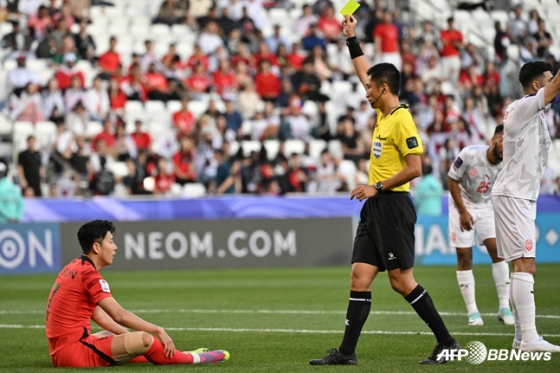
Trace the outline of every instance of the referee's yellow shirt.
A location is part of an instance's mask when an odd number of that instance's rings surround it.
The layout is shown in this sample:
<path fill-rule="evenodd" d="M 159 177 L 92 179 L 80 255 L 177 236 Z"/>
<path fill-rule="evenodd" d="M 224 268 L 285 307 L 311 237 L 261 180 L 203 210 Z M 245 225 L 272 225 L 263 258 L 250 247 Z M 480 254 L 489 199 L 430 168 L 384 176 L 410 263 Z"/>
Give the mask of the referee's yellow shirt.
<path fill-rule="evenodd" d="M 385 117 L 378 108 L 377 110 L 377 124 L 374 131 L 370 157 L 369 178 L 368 183 L 372 185 L 379 181 L 383 181 L 393 176 L 403 169 L 406 165 L 404 157 L 410 154 L 421 155 L 423 152 L 423 147 L 414 122 L 407 106 L 403 105 Z M 390 190 L 399 192 L 404 191 L 409 191 L 409 182 Z"/>

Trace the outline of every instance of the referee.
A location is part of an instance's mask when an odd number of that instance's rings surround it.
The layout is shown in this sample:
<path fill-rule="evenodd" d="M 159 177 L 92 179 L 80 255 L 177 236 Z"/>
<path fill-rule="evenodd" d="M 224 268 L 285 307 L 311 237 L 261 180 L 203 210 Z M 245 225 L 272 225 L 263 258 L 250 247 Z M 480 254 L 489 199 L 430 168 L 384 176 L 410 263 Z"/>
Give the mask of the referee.
<path fill-rule="evenodd" d="M 369 185 L 360 185 L 353 190 L 350 199 L 356 198 L 360 201 L 366 200 L 361 212 L 352 255 L 351 288 L 346 317 L 346 326 L 342 343 L 338 349 L 334 349 L 324 358 L 311 360 L 310 365 L 357 365 L 355 350 L 362 328 L 369 314 L 371 306 L 371 285 L 378 272 L 387 270 L 392 288 L 404 297 L 433 332 L 438 343 L 429 358 L 420 364 L 438 364 L 448 362 L 443 358 L 437 358 L 443 351 L 460 349 L 459 344 L 449 333 L 426 290 L 416 282 L 413 276 L 414 254 L 414 226 L 416 222 L 416 213 L 408 192 L 409 182 L 421 174 L 421 164 L 422 144 L 411 116 L 406 105 L 401 105 L 398 98 L 400 75 L 394 64 L 380 63 L 370 68 L 354 32 L 357 22 L 352 16 L 346 15 L 342 23 L 344 33 L 354 67 L 366 90 L 366 96 L 372 107 L 376 109 L 378 121 L 373 136 L 373 144 L 370 157 Z"/>

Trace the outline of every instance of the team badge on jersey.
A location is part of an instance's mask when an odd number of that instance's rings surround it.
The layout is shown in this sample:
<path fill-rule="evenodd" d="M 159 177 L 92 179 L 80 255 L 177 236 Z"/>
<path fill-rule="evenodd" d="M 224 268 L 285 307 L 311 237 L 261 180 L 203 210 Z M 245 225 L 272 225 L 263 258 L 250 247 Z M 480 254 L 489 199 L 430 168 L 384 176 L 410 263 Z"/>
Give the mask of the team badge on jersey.
<path fill-rule="evenodd" d="M 469 176 L 474 178 L 477 174 L 477 170 L 473 168 L 472 167 L 469 171 Z"/>
<path fill-rule="evenodd" d="M 382 143 L 378 141 L 375 141 L 373 144 L 372 149 L 373 155 L 374 153 L 375 158 L 380 158 L 380 157 L 382 153 Z"/>
<path fill-rule="evenodd" d="M 407 138 L 406 141 L 408 148 L 411 149 L 418 147 L 418 139 L 417 141 L 416 137 L 409 137 L 411 138 Z"/>
<path fill-rule="evenodd" d="M 110 289 L 108 284 L 107 281 L 103 280 L 99 280 L 99 281 L 101 285 L 101 287 L 104 293 L 105 292 L 110 293 Z"/>
<path fill-rule="evenodd" d="M 531 251 L 533 247 L 533 243 L 531 239 L 530 241 L 529 239 L 525 241 L 525 248 L 527 251 Z"/>

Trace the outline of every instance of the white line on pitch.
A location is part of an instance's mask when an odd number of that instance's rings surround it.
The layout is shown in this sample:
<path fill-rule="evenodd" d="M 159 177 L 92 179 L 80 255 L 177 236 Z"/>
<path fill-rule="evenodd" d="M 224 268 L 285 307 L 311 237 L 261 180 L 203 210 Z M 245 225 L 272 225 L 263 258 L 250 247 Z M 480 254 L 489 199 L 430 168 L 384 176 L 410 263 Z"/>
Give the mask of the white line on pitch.
<path fill-rule="evenodd" d="M 306 334 L 342 334 L 344 330 L 319 330 L 297 329 L 271 329 L 267 328 L 263 329 L 251 328 L 197 328 L 175 327 L 164 327 L 165 330 L 178 331 L 201 331 L 214 332 L 261 333 L 283 333 Z M 384 335 L 433 335 L 433 333 L 425 331 L 424 332 L 410 331 L 393 331 L 371 330 L 364 330 L 361 334 Z M 510 337 L 514 335 L 511 333 L 503 333 L 477 332 L 473 333 L 469 332 L 452 332 L 453 335 L 472 336 L 483 336 Z M 10 324 L 0 324 L 0 328 L 5 329 L 44 329 L 45 325 L 32 325 Z M 549 337 L 560 337 L 560 334 L 542 334 L 542 336 Z"/>
<path fill-rule="evenodd" d="M 212 313 L 235 314 L 288 314 L 311 315 L 345 314 L 347 311 L 296 310 L 238 310 L 216 309 L 135 309 L 137 310 L 130 310 L 135 313 L 143 313 L 147 314 L 158 313 L 193 313 L 208 314 Z M 45 310 L 0 310 L 0 315 L 5 314 L 43 314 Z M 414 312 L 410 311 L 374 311 L 369 314 L 378 315 L 418 315 Z M 440 312 L 440 315 L 445 316 L 467 316 L 467 313 L 449 312 Z M 536 315 L 536 318 L 553 319 L 560 319 L 560 315 Z M 496 313 L 481 313 L 482 316 L 496 316 Z"/>

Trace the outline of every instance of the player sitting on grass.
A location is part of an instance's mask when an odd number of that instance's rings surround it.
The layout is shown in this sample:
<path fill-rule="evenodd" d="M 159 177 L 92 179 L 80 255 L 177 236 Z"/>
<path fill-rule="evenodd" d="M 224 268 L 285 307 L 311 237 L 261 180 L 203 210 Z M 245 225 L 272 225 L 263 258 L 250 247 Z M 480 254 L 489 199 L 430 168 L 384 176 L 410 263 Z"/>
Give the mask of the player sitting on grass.
<path fill-rule="evenodd" d="M 220 362 L 229 359 L 229 353 L 223 350 L 209 351 L 203 349 L 187 352 L 176 351 L 173 341 L 163 328 L 148 322 L 121 307 L 113 297 L 108 284 L 99 273 L 99 269 L 112 264 L 117 248 L 113 241 L 114 223 L 104 220 L 95 220 L 82 225 L 77 234 L 83 253 L 82 257 L 74 260 L 62 269 L 53 285 L 48 299 L 46 311 L 46 332 L 49 344 L 50 354 L 53 365 L 59 367 L 88 367 L 109 366 L 131 362 L 149 362 L 162 365 L 173 364 L 190 364 Z M 92 335 L 90 320 L 94 321 L 105 330 Z M 150 333 L 156 334 L 160 339 L 155 338 Z M 137 330 L 131 333 L 126 328 Z"/>

